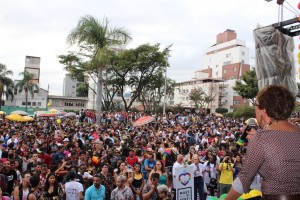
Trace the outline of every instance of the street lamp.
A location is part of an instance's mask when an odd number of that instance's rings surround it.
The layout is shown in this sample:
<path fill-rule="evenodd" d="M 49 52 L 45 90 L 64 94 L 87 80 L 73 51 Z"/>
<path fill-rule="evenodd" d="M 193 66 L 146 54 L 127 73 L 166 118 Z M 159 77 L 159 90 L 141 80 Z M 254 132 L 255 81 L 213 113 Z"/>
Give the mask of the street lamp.
<path fill-rule="evenodd" d="M 167 63 L 166 61 L 165 72 L 165 76 L 164 91 L 164 95 L 163 110 L 163 115 L 167 114 L 166 113 L 166 93 L 167 87 L 166 89 L 167 85 Z"/>

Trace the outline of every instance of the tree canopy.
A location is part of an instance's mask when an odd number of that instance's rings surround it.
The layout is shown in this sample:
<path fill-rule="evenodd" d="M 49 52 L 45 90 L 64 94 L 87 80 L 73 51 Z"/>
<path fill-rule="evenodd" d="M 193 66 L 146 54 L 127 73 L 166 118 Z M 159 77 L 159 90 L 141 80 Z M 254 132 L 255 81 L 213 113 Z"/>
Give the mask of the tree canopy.
<path fill-rule="evenodd" d="M 242 76 L 242 80 L 240 81 L 236 81 L 236 83 L 233 89 L 235 91 L 241 96 L 245 99 L 248 99 L 252 105 L 253 105 L 255 97 L 256 97 L 259 91 L 258 84 L 258 83 L 255 70 L 249 70 Z"/>

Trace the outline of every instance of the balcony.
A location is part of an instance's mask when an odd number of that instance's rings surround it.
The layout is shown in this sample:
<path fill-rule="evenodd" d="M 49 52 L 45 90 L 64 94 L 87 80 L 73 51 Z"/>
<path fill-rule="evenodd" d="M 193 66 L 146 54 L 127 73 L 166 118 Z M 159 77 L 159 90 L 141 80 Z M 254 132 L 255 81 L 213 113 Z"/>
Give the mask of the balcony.
<path fill-rule="evenodd" d="M 226 102 L 224 101 L 219 101 L 218 104 L 219 107 L 226 105 Z"/>
<path fill-rule="evenodd" d="M 220 90 L 222 88 L 228 88 L 228 84 L 226 84 L 220 83 L 219 86 Z"/>
<path fill-rule="evenodd" d="M 219 95 L 219 97 L 226 97 L 228 94 L 228 92 L 220 92 Z"/>

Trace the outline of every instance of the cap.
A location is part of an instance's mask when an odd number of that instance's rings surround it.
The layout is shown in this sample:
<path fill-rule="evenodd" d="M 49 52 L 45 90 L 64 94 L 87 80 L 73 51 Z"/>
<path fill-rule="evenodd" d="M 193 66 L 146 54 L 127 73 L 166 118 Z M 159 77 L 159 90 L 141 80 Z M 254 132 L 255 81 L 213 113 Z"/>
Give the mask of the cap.
<path fill-rule="evenodd" d="M 2 147 L 7 148 L 7 145 L 6 144 L 2 144 Z"/>
<path fill-rule="evenodd" d="M 69 142 L 69 140 L 70 139 L 66 138 L 62 141 L 65 142 Z"/>

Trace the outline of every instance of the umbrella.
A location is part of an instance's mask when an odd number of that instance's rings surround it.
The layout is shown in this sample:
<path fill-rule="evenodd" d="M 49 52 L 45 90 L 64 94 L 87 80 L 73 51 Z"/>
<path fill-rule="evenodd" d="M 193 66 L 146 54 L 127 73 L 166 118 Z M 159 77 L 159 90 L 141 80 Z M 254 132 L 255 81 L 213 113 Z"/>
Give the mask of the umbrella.
<path fill-rule="evenodd" d="M 21 115 L 17 114 L 11 114 L 5 117 L 5 118 L 12 121 L 22 121 L 20 122 L 24 121 L 23 117 Z"/>
<path fill-rule="evenodd" d="M 68 112 L 70 113 L 67 113 L 63 116 L 68 117 L 76 117 L 77 114 L 73 112 Z"/>
<path fill-rule="evenodd" d="M 155 118 L 151 116 L 144 116 L 140 118 L 133 123 L 133 125 L 134 127 L 139 126 L 141 126 L 149 123 L 155 120 Z"/>
<path fill-rule="evenodd" d="M 58 116 L 63 116 L 68 112 L 60 111 L 55 114 Z"/>
<path fill-rule="evenodd" d="M 0 111 L 0 115 L 6 114 L 6 112 L 2 111 Z"/>
<path fill-rule="evenodd" d="M 26 112 L 21 110 L 17 110 L 10 113 L 13 114 L 17 114 L 22 116 L 26 116 L 29 114 Z"/>
<path fill-rule="evenodd" d="M 24 116 L 23 119 L 25 122 L 31 121 L 35 121 L 33 120 L 35 119 L 29 116 Z"/>
<path fill-rule="evenodd" d="M 56 109 L 51 109 L 47 111 L 50 111 L 48 112 L 54 113 L 58 113 L 60 111 Z"/>
<path fill-rule="evenodd" d="M 223 114 L 217 113 L 216 112 L 215 116 L 220 117 L 224 117 Z"/>

